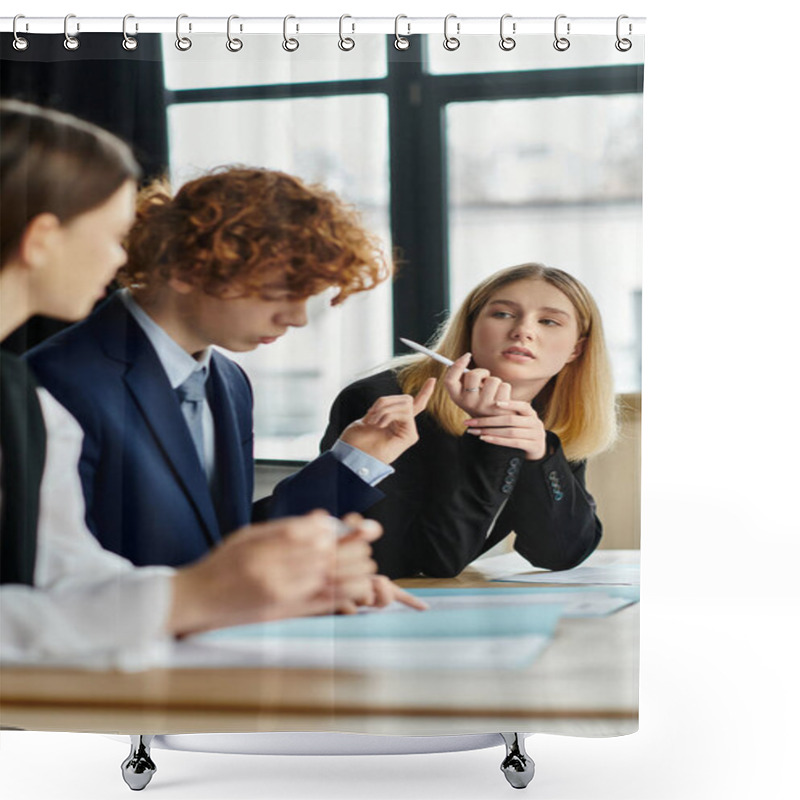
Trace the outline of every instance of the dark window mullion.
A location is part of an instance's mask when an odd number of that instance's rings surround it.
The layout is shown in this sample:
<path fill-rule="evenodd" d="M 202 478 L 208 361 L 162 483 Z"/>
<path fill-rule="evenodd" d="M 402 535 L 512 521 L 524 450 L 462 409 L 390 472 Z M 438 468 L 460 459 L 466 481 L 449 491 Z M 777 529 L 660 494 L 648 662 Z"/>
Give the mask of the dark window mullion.
<path fill-rule="evenodd" d="M 643 64 L 628 66 L 592 67 L 553 70 L 537 70 L 503 73 L 478 73 L 451 75 L 423 75 L 423 90 L 427 93 L 434 93 L 439 102 L 444 103 L 487 99 L 492 100 L 525 99 L 614 94 L 639 93 L 643 92 Z"/>
<path fill-rule="evenodd" d="M 233 101 L 292 99 L 385 93 L 389 103 L 390 173 L 390 219 L 392 240 L 400 263 L 393 288 L 394 349 L 402 350 L 396 337 L 402 335 L 422 342 L 430 337 L 448 306 L 447 182 L 444 109 L 448 103 L 609 94 L 641 93 L 643 80 L 643 65 L 537 70 L 502 73 L 475 73 L 436 75 L 425 73 L 417 52 L 395 50 L 392 36 L 386 38 L 388 71 L 385 78 L 343 81 L 166 91 L 167 104 Z"/>
<path fill-rule="evenodd" d="M 387 79 L 375 79 L 297 84 L 285 84 L 206 88 L 200 89 L 166 90 L 166 103 L 173 104 L 241 101 L 253 100 L 298 99 L 308 97 L 325 97 L 347 95 L 384 93 L 387 89 Z"/>
<path fill-rule="evenodd" d="M 390 43 L 394 40 L 390 36 L 387 40 L 389 71 L 389 108 L 392 241 L 399 259 L 398 272 L 393 287 L 393 343 L 395 352 L 406 350 L 397 340 L 398 335 L 423 342 L 431 336 L 435 321 L 446 306 L 447 283 L 444 168 L 440 113 L 442 108 L 424 88 L 426 82 L 418 55 L 407 51 L 398 53 Z"/>

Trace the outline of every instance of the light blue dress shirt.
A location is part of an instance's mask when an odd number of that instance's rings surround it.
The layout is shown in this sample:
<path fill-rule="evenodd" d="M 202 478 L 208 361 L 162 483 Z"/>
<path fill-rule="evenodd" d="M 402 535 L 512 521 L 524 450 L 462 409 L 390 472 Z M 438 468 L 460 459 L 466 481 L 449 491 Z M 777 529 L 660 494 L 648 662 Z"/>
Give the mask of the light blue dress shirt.
<path fill-rule="evenodd" d="M 153 347 L 173 390 L 177 389 L 189 376 L 193 371 L 210 370 L 211 349 L 207 348 L 196 358 L 189 354 L 168 335 L 136 302 L 126 288 L 121 293 L 122 302 L 140 326 Z M 214 423 L 209 404 L 203 402 L 202 419 L 205 471 L 210 484 L 213 479 L 214 473 L 215 452 Z"/>

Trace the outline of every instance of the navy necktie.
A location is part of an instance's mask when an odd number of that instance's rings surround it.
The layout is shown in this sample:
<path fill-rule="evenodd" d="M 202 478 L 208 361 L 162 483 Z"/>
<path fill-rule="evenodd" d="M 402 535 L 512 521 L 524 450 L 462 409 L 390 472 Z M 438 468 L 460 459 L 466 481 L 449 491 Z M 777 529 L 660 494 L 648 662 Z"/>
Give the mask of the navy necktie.
<path fill-rule="evenodd" d="M 181 405 L 181 409 L 186 421 L 197 451 L 199 459 L 204 471 L 206 471 L 204 438 L 202 421 L 204 402 L 206 398 L 205 385 L 208 370 L 204 367 L 192 372 L 188 378 L 176 389 Z"/>

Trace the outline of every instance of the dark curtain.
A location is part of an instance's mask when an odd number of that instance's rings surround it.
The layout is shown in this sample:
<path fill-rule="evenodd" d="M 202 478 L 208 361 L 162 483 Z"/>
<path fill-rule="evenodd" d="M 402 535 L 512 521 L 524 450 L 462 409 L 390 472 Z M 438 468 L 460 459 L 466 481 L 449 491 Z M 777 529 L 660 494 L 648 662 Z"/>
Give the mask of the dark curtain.
<path fill-rule="evenodd" d="M 12 34 L 0 34 L 0 97 L 22 100 L 68 112 L 106 128 L 127 142 L 133 149 L 146 177 L 162 174 L 168 165 L 166 110 L 160 35 L 139 35 L 137 50 L 127 51 L 121 46 L 122 34 L 92 33 L 80 36 L 80 47 L 75 51 L 68 51 L 63 47 L 64 35 L 46 34 L 25 34 L 30 44 L 26 51 L 18 52 L 12 47 Z M 16 353 L 23 352 L 64 327 L 67 323 L 36 316 L 3 341 L 3 348 Z"/>

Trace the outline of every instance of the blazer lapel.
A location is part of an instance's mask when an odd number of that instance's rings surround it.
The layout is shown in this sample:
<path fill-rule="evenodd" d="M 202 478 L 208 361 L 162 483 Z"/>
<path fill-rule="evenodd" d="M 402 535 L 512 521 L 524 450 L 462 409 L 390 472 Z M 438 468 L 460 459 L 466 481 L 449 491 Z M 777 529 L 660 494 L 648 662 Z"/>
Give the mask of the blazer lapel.
<path fill-rule="evenodd" d="M 209 377 L 210 389 L 209 393 L 215 426 L 215 497 L 220 528 L 223 536 L 250 521 L 252 498 L 247 497 L 245 489 L 248 485 L 246 467 L 242 455 L 242 441 L 245 435 L 240 429 L 239 421 L 235 413 L 235 403 L 230 388 L 223 379 L 217 363 L 218 356 L 215 352 L 212 356 L 212 366 Z"/>
<path fill-rule="evenodd" d="M 220 540 L 220 530 L 205 474 L 197 457 L 195 448 L 176 395 L 151 344 L 137 322 L 131 317 L 118 297 L 112 297 L 107 321 L 125 327 L 107 338 L 109 354 L 127 362 L 129 366 L 123 378 L 158 445 L 166 462 L 170 465 L 178 482 L 192 502 L 204 527 L 210 546 Z"/>

